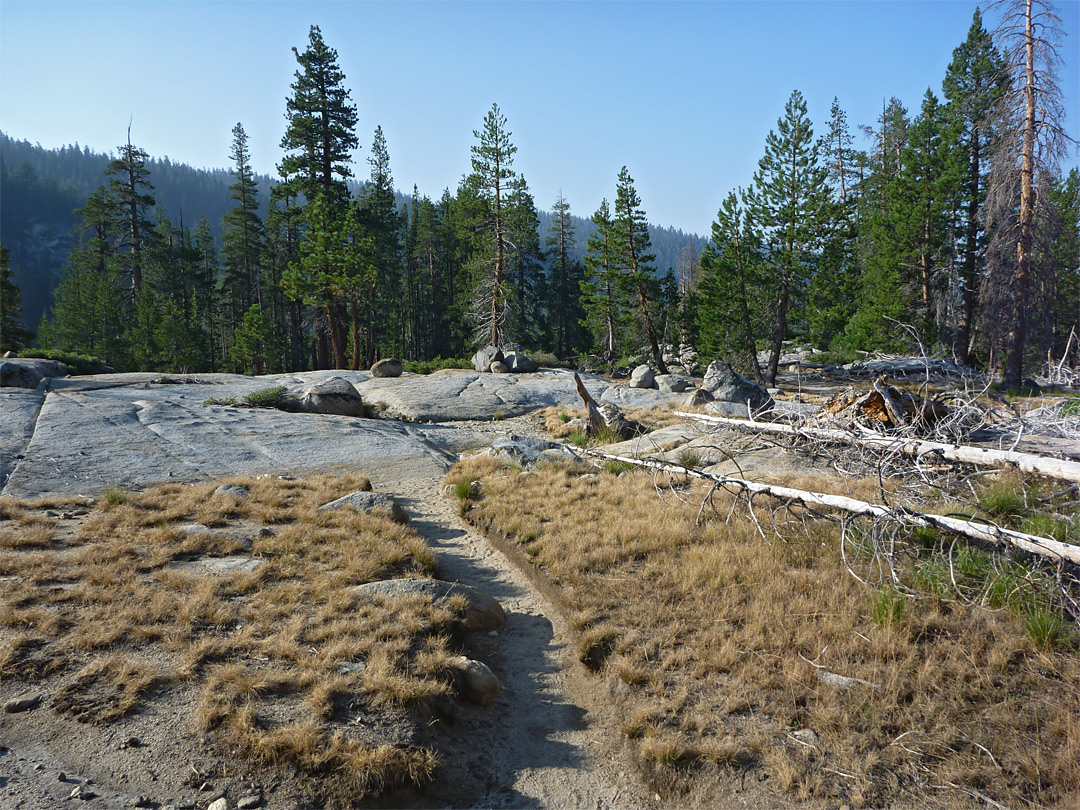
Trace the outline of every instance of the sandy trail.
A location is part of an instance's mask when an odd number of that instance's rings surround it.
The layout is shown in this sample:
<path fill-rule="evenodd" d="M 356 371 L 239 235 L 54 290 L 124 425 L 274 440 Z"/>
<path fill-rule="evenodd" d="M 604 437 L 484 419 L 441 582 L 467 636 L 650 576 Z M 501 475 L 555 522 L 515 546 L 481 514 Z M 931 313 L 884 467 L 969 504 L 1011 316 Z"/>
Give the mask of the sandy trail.
<path fill-rule="evenodd" d="M 503 691 L 493 704 L 482 708 L 463 706 L 446 734 L 444 764 L 436 783 L 425 792 L 432 805 L 487 807 L 632 808 L 656 806 L 613 742 L 622 737 L 600 706 L 587 699 L 582 682 L 587 677 L 574 655 L 569 629 L 549 601 L 509 559 L 469 527 L 456 513 L 456 502 L 443 495 L 445 467 L 433 459 L 426 464 L 370 472 L 375 489 L 392 495 L 411 513 L 413 526 L 437 551 L 440 577 L 482 588 L 500 601 L 509 616 L 506 627 L 496 633 L 468 639 L 469 655 L 487 663 L 502 682 Z M 526 432 L 523 425 L 506 425 L 497 433 Z"/>

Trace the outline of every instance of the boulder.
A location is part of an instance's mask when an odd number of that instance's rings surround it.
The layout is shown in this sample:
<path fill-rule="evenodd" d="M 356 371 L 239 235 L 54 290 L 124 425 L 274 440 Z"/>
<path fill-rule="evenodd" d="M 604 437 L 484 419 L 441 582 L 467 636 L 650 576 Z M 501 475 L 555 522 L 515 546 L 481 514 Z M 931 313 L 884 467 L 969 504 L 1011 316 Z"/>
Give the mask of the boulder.
<path fill-rule="evenodd" d="M 654 379 L 655 386 L 662 392 L 671 393 L 681 393 L 687 390 L 691 384 L 686 378 L 673 374 L 657 375 Z"/>
<path fill-rule="evenodd" d="M 694 388 L 682 402 L 681 406 L 685 408 L 698 407 L 714 401 L 712 393 L 702 388 Z"/>
<path fill-rule="evenodd" d="M 501 691 L 501 684 L 498 679 L 486 665 L 481 662 L 461 656 L 456 656 L 450 663 L 456 688 L 461 696 L 468 701 L 477 705 L 485 706 L 495 699 Z"/>
<path fill-rule="evenodd" d="M 504 357 L 502 362 L 506 365 L 509 370 L 514 373 L 535 373 L 539 368 L 539 363 L 520 352 L 509 352 Z"/>
<path fill-rule="evenodd" d="M 302 410 L 309 413 L 355 416 L 363 416 L 363 402 L 361 396 L 352 383 L 340 377 L 332 377 L 324 381 L 307 386 L 302 392 L 299 402 Z"/>
<path fill-rule="evenodd" d="M 44 378 L 63 378 L 69 376 L 69 370 L 66 364 L 59 361 L 37 358 L 22 358 L 12 357 L 3 359 L 0 363 L 0 387 L 36 388 L 39 382 Z"/>
<path fill-rule="evenodd" d="M 375 581 L 356 586 L 353 590 L 356 595 L 366 597 L 403 598 L 419 594 L 428 596 L 436 603 L 444 602 L 456 595 L 464 596 L 467 604 L 461 622 L 466 629 L 476 631 L 497 629 L 506 625 L 506 614 L 499 602 L 489 595 L 478 589 L 468 585 L 425 578 L 406 578 Z"/>
<path fill-rule="evenodd" d="M 630 378 L 630 386 L 636 388 L 641 388 L 645 389 L 654 387 L 654 380 L 655 378 L 653 370 L 648 364 L 642 364 L 633 369 Z"/>
<path fill-rule="evenodd" d="M 562 444 L 537 438 L 512 435 L 495 439 L 490 448 L 482 453 L 510 463 L 533 464 L 542 458 L 552 458 L 556 453 L 559 458 L 572 461 L 577 460 L 577 456 Z"/>
<path fill-rule="evenodd" d="M 485 346 L 478 350 L 472 359 L 473 368 L 478 372 L 489 372 L 491 368 L 492 363 L 503 360 L 503 354 L 500 348 L 495 346 Z"/>
<path fill-rule="evenodd" d="M 32 366 L 10 360 L 0 361 L 0 387 L 30 388 L 36 388 L 43 378 L 42 374 Z"/>
<path fill-rule="evenodd" d="M 380 360 L 373 365 L 370 370 L 374 378 L 393 378 L 400 377 L 403 371 L 403 365 L 401 360 L 388 358 Z"/>
<path fill-rule="evenodd" d="M 214 492 L 214 496 L 221 496 L 244 500 L 250 498 L 250 491 L 244 486 L 232 484 L 221 484 Z"/>
<path fill-rule="evenodd" d="M 500 361 L 495 361 L 490 364 L 489 371 L 494 374 L 504 374 L 509 373 L 510 369 L 506 364 Z"/>
<path fill-rule="evenodd" d="M 384 494 L 367 491 L 360 491 L 344 496 L 319 507 L 319 511 L 327 511 L 350 507 L 364 513 L 380 515 L 402 525 L 408 525 L 410 521 L 409 514 L 389 496 Z"/>
<path fill-rule="evenodd" d="M 735 372 L 729 364 L 719 361 L 715 361 L 708 367 L 701 387 L 710 392 L 717 401 L 738 403 L 744 406 L 749 402 L 750 408 L 755 411 L 771 408 L 774 401 L 764 389 Z"/>

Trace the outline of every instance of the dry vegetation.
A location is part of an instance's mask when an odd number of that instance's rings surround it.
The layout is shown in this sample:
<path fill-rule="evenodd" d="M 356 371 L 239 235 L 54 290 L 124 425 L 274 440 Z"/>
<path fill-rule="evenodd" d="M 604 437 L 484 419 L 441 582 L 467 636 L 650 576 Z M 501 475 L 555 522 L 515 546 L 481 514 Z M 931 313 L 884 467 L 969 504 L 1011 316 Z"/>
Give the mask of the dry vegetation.
<path fill-rule="evenodd" d="M 96 502 L 0 500 L 0 680 L 29 682 L 51 695 L 51 706 L 86 723 L 105 724 L 140 710 L 142 703 L 173 689 L 193 691 L 199 697 L 186 722 L 189 733 L 207 735 L 258 764 L 274 764 L 321 777 L 314 792 L 330 805 L 343 805 L 394 786 L 425 783 L 437 765 L 436 755 L 419 740 L 399 745 L 376 732 L 380 726 L 422 726 L 431 708 L 452 690 L 449 632 L 456 617 L 451 607 L 420 597 L 389 601 L 359 597 L 350 587 L 377 579 L 432 574 L 434 554 L 413 530 L 347 509 L 319 513 L 318 505 L 370 485 L 366 478 L 348 475 L 300 480 L 230 480 L 251 490 L 249 499 L 214 494 L 216 485 L 164 485 L 142 493 L 108 492 Z M 197 566 L 230 556 L 245 565 L 211 575 Z M 215 528 L 215 532 L 181 530 L 193 522 Z"/>
<path fill-rule="evenodd" d="M 834 520 L 780 511 L 762 498 L 755 501 L 757 523 L 720 491 L 698 520 L 705 489 L 690 479 L 657 481 L 645 471 L 621 475 L 550 465 L 524 472 L 500 467 L 489 458 L 457 464 L 449 476 L 472 523 L 518 543 L 556 587 L 579 638 L 581 660 L 605 676 L 647 777 L 680 803 L 708 806 L 725 791 L 760 783 L 768 803 L 798 799 L 876 806 L 1045 806 L 1076 807 L 1080 801 L 1080 666 L 1074 629 L 1063 623 L 1053 601 L 1054 576 L 1021 561 L 951 544 L 929 531 L 890 537 L 892 564 L 885 567 L 865 525 L 846 524 L 847 563 L 840 557 L 840 528 Z M 877 480 L 789 479 L 777 483 L 871 500 L 877 492 Z M 987 507 L 1018 485 L 1006 477 L 984 486 Z"/>
<path fill-rule="evenodd" d="M 574 420 L 587 420 L 587 414 L 585 408 L 563 408 L 551 406 L 539 411 L 542 427 L 555 438 L 568 440 L 574 444 L 583 445 L 587 443 L 584 430 L 578 425 L 569 424 Z M 648 431 L 655 430 L 685 421 L 682 417 L 676 416 L 673 410 L 668 408 L 647 408 L 633 407 L 622 412 L 625 417 L 639 423 Z M 612 436 L 600 437 L 600 441 L 592 443 L 607 443 L 621 440 L 621 436 Z"/>

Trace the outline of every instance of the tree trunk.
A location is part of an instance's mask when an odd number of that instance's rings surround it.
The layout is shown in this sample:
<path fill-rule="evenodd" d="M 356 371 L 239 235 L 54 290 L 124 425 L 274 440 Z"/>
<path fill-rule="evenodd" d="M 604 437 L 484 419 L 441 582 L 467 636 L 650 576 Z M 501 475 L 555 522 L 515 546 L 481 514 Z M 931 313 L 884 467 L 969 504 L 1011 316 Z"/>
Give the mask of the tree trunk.
<path fill-rule="evenodd" d="M 786 325 L 787 313 L 790 302 L 788 283 L 785 279 L 782 283 L 780 299 L 778 303 L 772 343 L 768 364 L 765 374 L 765 382 L 768 387 L 774 387 L 778 370 L 779 360 L 783 342 L 786 337 Z"/>

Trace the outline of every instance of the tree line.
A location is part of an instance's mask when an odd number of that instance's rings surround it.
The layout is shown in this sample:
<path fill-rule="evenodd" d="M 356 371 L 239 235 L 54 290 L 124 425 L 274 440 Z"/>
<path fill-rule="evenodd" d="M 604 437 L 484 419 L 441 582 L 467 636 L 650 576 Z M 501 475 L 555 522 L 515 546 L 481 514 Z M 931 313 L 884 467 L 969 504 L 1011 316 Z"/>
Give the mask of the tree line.
<path fill-rule="evenodd" d="M 517 343 L 567 358 L 590 352 L 613 359 L 644 350 L 665 371 L 663 344 L 686 341 L 771 385 L 785 340 L 798 339 L 834 352 L 918 349 L 1005 371 L 1007 385 L 1019 385 L 1024 363 L 1064 354 L 1080 313 L 1077 171 L 1060 176 L 1065 144 L 1055 70 L 1056 18 L 1049 3 L 1020 0 L 1008 5 L 995 39 L 985 30 L 979 10 L 945 73 L 941 98 L 928 89 L 914 117 L 896 97 L 885 103 L 875 125 L 862 128 L 873 146 L 861 152 L 837 99 L 823 133 L 816 137 L 801 93 L 793 92 L 766 143 L 751 185 L 724 197 L 700 262 L 690 250 L 675 272 L 658 273 L 646 214 L 626 166 L 616 180 L 613 204 L 604 199 L 593 214 L 583 260 L 577 259 L 575 225 L 565 198 L 555 200 L 544 239 L 528 181 L 514 169 L 515 148 L 504 114 L 494 104 L 474 136 L 469 174 L 435 200 L 417 190 L 402 204 L 395 194 L 386 139 L 376 127 L 368 157 L 369 175 L 357 191 L 350 158 L 358 146 L 357 115 L 335 53 L 312 26 L 286 104 L 285 155 L 272 188 L 259 188 L 242 124 L 233 128 L 231 200 L 219 251 L 205 217 L 193 229 L 156 214 L 147 154 L 127 140 L 107 167 L 109 182 L 92 193 L 78 213 L 88 237 L 70 252 L 50 319 L 39 329 L 42 345 L 101 356 L 116 367 L 249 372 L 365 367 L 385 355 L 417 359 L 466 356 L 479 344 Z"/>

